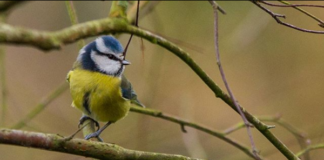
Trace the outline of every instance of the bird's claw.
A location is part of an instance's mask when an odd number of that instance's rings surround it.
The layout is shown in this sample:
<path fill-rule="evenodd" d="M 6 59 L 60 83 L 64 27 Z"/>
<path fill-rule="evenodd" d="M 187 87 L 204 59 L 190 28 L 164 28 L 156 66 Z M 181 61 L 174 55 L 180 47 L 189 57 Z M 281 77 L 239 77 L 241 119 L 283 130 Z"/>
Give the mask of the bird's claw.
<path fill-rule="evenodd" d="M 86 120 L 90 120 L 95 123 L 96 128 L 97 126 L 97 132 L 100 128 L 100 126 L 98 122 L 91 118 L 87 116 L 83 115 L 80 119 L 79 121 L 78 128 L 80 128 L 80 127 Z"/>
<path fill-rule="evenodd" d="M 85 136 L 85 140 L 88 140 L 92 138 L 96 138 L 101 142 L 103 142 L 102 138 L 99 137 L 99 133 L 98 132 L 94 132 L 94 133 L 89 134 Z"/>

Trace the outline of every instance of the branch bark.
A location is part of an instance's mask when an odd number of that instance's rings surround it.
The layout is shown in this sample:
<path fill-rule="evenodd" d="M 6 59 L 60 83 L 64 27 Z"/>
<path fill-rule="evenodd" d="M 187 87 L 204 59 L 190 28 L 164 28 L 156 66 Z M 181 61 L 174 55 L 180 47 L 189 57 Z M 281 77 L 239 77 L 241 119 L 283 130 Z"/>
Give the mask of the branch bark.
<path fill-rule="evenodd" d="M 204 126 L 203 125 L 192 122 L 187 121 L 180 118 L 174 117 L 159 111 L 146 108 L 136 107 L 131 107 L 131 111 L 159 118 L 176 123 L 180 125 L 182 130 L 186 126 L 196 129 L 216 137 L 230 144 L 239 149 L 249 156 L 249 157 L 254 158 L 254 154 L 251 152 L 249 148 L 240 143 L 235 140 L 228 137 L 223 133 Z"/>
<path fill-rule="evenodd" d="M 121 147 L 117 145 L 105 143 L 76 139 L 68 140 L 61 136 L 53 134 L 47 134 L 35 132 L 30 132 L 18 130 L 4 129 L 0 129 L 0 143 L 5 144 L 35 148 L 60 152 L 101 159 L 126 160 L 153 160 L 157 159 L 162 160 L 198 160 L 200 159 L 193 158 L 177 155 L 157 153 L 138 151 L 126 149 Z"/>

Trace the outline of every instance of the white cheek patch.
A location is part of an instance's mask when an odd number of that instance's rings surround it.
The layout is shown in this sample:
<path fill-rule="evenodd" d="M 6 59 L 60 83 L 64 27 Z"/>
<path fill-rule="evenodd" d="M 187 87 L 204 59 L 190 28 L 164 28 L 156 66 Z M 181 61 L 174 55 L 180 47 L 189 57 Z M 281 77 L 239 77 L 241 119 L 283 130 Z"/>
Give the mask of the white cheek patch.
<path fill-rule="evenodd" d="M 81 62 L 81 57 L 82 59 L 83 55 L 86 51 L 85 52 L 85 47 L 83 47 L 79 52 L 79 54 L 77 58 L 77 61 Z"/>
<path fill-rule="evenodd" d="M 107 47 L 106 46 L 103 39 L 102 38 L 98 38 L 94 41 L 96 41 L 96 47 L 100 52 L 105 53 L 112 53 L 112 51 Z"/>
<path fill-rule="evenodd" d="M 102 56 L 95 53 L 97 52 L 91 51 L 91 57 L 94 62 L 98 68 L 99 69 L 102 71 L 103 71 L 108 74 L 112 74 L 113 75 L 117 73 L 122 66 L 121 65 L 119 61 L 115 61 L 110 59 L 105 56 Z"/>

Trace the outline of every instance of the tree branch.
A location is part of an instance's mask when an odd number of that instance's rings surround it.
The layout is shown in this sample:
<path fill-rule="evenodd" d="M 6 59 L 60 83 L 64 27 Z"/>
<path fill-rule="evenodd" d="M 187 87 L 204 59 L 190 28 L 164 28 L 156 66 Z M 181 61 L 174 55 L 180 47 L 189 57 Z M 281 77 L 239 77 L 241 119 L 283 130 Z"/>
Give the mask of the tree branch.
<path fill-rule="evenodd" d="M 262 3 L 270 6 L 277 7 L 290 7 L 294 8 L 299 11 L 303 13 L 313 19 L 317 21 L 318 23 L 319 21 L 319 26 L 323 27 L 324 26 L 324 22 L 320 19 L 303 9 L 299 7 L 313 7 L 324 8 L 324 6 L 322 5 L 316 5 L 300 4 L 289 4 L 291 3 L 284 1 L 280 0 L 278 1 L 284 4 L 284 5 L 270 3 L 265 1 L 259 1 Z"/>
<path fill-rule="evenodd" d="M 126 160 L 153 160 L 157 159 L 162 160 L 171 160 L 169 159 L 178 160 L 200 160 L 179 155 L 175 155 L 158 153 L 147 152 L 131 150 L 123 148 L 119 146 L 112 144 L 104 143 L 89 141 L 78 139 L 67 140 L 61 136 L 53 134 L 47 134 L 35 132 L 30 132 L 18 130 L 4 129 L 0 129 L 0 143 L 20 146 L 36 148 L 40 149 L 60 152 L 83 156 L 96 158 L 101 159 Z"/>
<path fill-rule="evenodd" d="M 279 0 L 278 1 L 285 4 L 286 5 L 275 4 L 261 0 L 260 2 L 270 6 L 277 7 L 313 7 L 324 8 L 324 7 L 323 5 L 319 5 L 305 4 L 290 4 L 290 3 L 285 1 Z"/>
<path fill-rule="evenodd" d="M 249 156 L 253 158 L 255 158 L 254 157 L 253 153 L 249 150 L 249 148 L 240 143 L 235 140 L 229 138 L 223 133 L 209 128 L 202 125 L 187 121 L 181 119 L 158 111 L 146 108 L 136 107 L 131 107 L 131 111 L 159 118 L 176 123 L 180 124 L 182 131 L 185 126 L 187 126 L 196 129 L 214 136 L 219 138 L 219 139 L 223 140 L 228 143 L 239 149 L 245 153 Z"/>
<path fill-rule="evenodd" d="M 278 116 L 263 117 L 259 117 L 260 120 L 265 121 L 277 123 L 279 125 L 280 125 L 291 133 L 295 136 L 297 140 L 300 145 L 301 149 L 303 149 L 307 148 L 309 140 L 304 133 L 300 131 L 296 128 L 287 122 L 282 118 L 281 119 L 281 115 L 276 115 Z M 310 155 L 307 153 L 305 153 L 304 156 L 304 160 L 308 160 L 310 159 Z"/>
<path fill-rule="evenodd" d="M 267 116 L 259 117 L 258 116 L 259 120 L 267 122 L 272 122 L 276 123 L 284 128 L 289 132 L 295 136 L 297 140 L 300 145 L 301 149 L 303 149 L 307 148 L 309 140 L 304 133 L 300 131 L 296 128 L 284 120 L 281 116 L 282 115 L 276 115 L 274 116 Z M 226 135 L 227 135 L 240 129 L 245 127 L 244 122 L 239 122 L 233 126 L 223 131 Z M 305 153 L 304 155 L 304 159 L 306 160 L 310 159 L 310 157 L 308 153 Z"/>
<path fill-rule="evenodd" d="M 259 4 L 256 0 L 251 0 L 252 4 L 253 3 L 261 9 L 270 15 L 275 19 L 277 23 L 288 27 L 297 30 L 304 32 L 311 33 L 320 34 L 324 34 L 324 31 L 310 30 L 298 27 L 288 23 L 281 21 L 280 18 L 286 18 L 284 17 L 286 16 L 275 13 Z"/>
<path fill-rule="evenodd" d="M 78 21 L 78 17 L 74 6 L 73 3 L 73 1 L 65 1 L 65 6 L 66 4 L 68 14 L 72 25 L 75 25 L 79 23 Z M 85 45 L 85 41 L 82 39 L 77 42 L 78 48 L 79 49 L 80 49 Z"/>
<path fill-rule="evenodd" d="M 316 144 L 318 145 L 313 145 L 309 146 L 305 149 L 301 151 L 296 154 L 298 157 L 302 156 L 302 155 L 307 153 L 312 150 L 320 149 L 324 149 L 324 144 Z"/>

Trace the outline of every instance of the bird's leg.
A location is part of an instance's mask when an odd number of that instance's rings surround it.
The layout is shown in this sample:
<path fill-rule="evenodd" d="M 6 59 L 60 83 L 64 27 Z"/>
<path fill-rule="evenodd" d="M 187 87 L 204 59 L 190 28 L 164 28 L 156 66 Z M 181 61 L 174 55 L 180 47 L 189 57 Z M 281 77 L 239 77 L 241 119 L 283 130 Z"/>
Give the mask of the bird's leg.
<path fill-rule="evenodd" d="M 99 139 L 101 142 L 102 140 L 99 136 L 103 131 L 104 130 L 111 124 L 113 123 L 109 121 L 110 122 L 108 122 L 101 128 L 97 131 L 86 136 L 85 137 L 86 140 L 90 140 L 88 139 L 93 138 L 95 137 Z"/>
<path fill-rule="evenodd" d="M 86 125 L 85 125 L 81 127 L 86 120 L 90 120 L 94 122 L 96 127 L 98 128 L 97 131 L 100 129 L 99 123 L 93 119 L 85 115 L 82 115 L 82 116 L 79 121 L 78 127 L 79 129 L 74 133 L 72 135 L 65 138 L 67 142 L 68 141 L 71 140 L 75 135 L 83 129 Z M 100 139 L 102 138 L 98 137 L 99 140 L 102 140 Z"/>
<path fill-rule="evenodd" d="M 80 127 L 86 120 L 90 120 L 94 122 L 96 127 L 97 127 L 97 132 L 100 128 L 100 126 L 98 122 L 91 118 L 85 115 L 82 115 L 82 116 L 79 121 L 78 128 L 80 128 Z"/>

